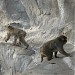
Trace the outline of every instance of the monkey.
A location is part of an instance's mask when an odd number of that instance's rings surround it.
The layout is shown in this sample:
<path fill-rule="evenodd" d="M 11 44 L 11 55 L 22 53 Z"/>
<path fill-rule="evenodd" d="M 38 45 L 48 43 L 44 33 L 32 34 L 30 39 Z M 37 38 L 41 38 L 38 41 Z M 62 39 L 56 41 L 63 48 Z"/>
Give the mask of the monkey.
<path fill-rule="evenodd" d="M 27 49 L 29 46 L 25 40 L 25 37 L 27 33 L 26 32 L 22 30 L 9 25 L 7 27 L 7 35 L 5 41 L 6 42 L 9 40 L 11 36 L 15 36 L 14 37 L 13 45 L 17 45 L 20 46 L 18 45 L 24 44 L 26 47 Z M 19 40 L 18 44 L 17 41 L 17 40 Z"/>
<path fill-rule="evenodd" d="M 70 56 L 70 54 L 65 52 L 63 48 L 63 45 L 67 43 L 67 37 L 63 35 L 60 35 L 60 36 L 54 39 L 47 42 L 42 45 L 42 47 L 40 47 L 41 61 L 42 62 L 43 61 L 43 57 L 46 57 L 49 62 L 52 58 L 53 60 L 52 56 L 53 58 L 53 51 L 54 53 L 55 58 L 59 58 L 57 55 L 58 51 L 62 54 L 66 56 Z"/>

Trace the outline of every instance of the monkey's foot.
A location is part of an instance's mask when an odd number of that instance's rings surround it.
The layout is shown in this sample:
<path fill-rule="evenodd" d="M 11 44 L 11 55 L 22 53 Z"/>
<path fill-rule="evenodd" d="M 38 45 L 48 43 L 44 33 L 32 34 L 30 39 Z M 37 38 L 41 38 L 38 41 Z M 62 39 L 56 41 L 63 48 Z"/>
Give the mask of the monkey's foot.
<path fill-rule="evenodd" d="M 73 55 L 70 54 L 66 55 L 66 57 L 73 57 L 71 56 Z"/>
<path fill-rule="evenodd" d="M 4 41 L 7 42 L 7 40 Z"/>
<path fill-rule="evenodd" d="M 18 45 L 14 43 L 11 45 L 16 46 Z"/>
<path fill-rule="evenodd" d="M 42 59 L 41 62 L 43 61 Z"/>
<path fill-rule="evenodd" d="M 59 58 L 61 57 L 55 56 L 55 58 Z"/>
<path fill-rule="evenodd" d="M 21 44 L 19 43 L 17 43 L 16 46 L 21 46 Z"/>
<path fill-rule="evenodd" d="M 48 61 L 52 60 L 54 58 L 47 58 Z"/>
<path fill-rule="evenodd" d="M 29 45 L 28 46 L 27 44 L 26 49 L 28 49 Z"/>
<path fill-rule="evenodd" d="M 27 49 L 28 49 L 28 47 L 24 48 Z"/>
<path fill-rule="evenodd" d="M 57 64 L 55 63 L 49 63 L 52 64 Z"/>

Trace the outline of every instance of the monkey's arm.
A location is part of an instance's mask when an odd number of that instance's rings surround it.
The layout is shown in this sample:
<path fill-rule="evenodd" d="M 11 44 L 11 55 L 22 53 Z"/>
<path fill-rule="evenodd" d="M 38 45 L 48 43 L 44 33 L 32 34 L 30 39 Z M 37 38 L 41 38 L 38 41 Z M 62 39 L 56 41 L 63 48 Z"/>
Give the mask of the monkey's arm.
<path fill-rule="evenodd" d="M 22 35 L 19 39 L 20 42 L 27 46 L 28 49 L 29 46 L 25 40 L 23 36 Z"/>
<path fill-rule="evenodd" d="M 8 32 L 5 40 L 6 43 L 10 38 L 10 34 Z"/>
<path fill-rule="evenodd" d="M 70 54 L 66 53 L 63 48 L 64 47 L 58 49 L 58 51 L 62 54 L 66 56 L 70 56 Z"/>

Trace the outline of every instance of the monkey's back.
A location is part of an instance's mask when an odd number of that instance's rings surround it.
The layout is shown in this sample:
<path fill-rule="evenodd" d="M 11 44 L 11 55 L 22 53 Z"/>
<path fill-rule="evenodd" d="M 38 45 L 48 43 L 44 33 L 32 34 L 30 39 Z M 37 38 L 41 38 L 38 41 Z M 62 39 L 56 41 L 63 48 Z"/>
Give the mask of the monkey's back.
<path fill-rule="evenodd" d="M 13 36 L 15 36 L 13 35 L 19 36 L 23 35 L 25 37 L 26 36 L 26 32 L 22 30 L 17 28 L 12 28 L 14 29 L 7 29 L 7 32 Z"/>

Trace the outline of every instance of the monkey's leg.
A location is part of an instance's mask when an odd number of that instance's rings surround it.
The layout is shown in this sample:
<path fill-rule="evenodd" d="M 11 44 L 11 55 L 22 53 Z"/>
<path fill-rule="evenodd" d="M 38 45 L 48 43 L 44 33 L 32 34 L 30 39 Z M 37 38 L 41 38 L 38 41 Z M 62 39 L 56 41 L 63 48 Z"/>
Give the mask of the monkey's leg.
<path fill-rule="evenodd" d="M 55 56 L 55 58 L 60 58 L 57 56 L 57 52 L 54 52 Z"/>
<path fill-rule="evenodd" d="M 19 39 L 19 43 L 18 41 L 17 46 L 21 46 L 21 41 Z"/>
<path fill-rule="evenodd" d="M 15 36 L 14 37 L 13 45 L 17 45 L 16 44 L 18 38 L 19 37 Z"/>
<path fill-rule="evenodd" d="M 45 54 L 41 54 L 41 63 L 43 61 L 43 57 L 47 57 L 46 56 Z"/>
<path fill-rule="evenodd" d="M 47 55 L 47 60 L 50 61 L 52 59 L 54 58 L 52 58 L 48 56 Z"/>
<path fill-rule="evenodd" d="M 26 50 L 29 46 L 25 41 L 23 37 L 21 37 L 19 38 L 20 42 L 21 42 L 26 46 L 27 46 Z"/>
<path fill-rule="evenodd" d="M 26 49 L 28 49 L 29 45 L 24 41 L 24 45 L 26 45 Z"/>
<path fill-rule="evenodd" d="M 53 58 L 53 52 L 50 52 L 48 56 L 47 54 L 47 59 L 49 62 L 52 58 L 53 60 L 52 56 Z"/>
<path fill-rule="evenodd" d="M 11 35 L 8 33 L 7 34 L 7 38 L 6 36 L 5 42 L 7 42 L 10 38 Z"/>
<path fill-rule="evenodd" d="M 41 63 L 43 60 L 43 55 L 41 55 Z"/>

